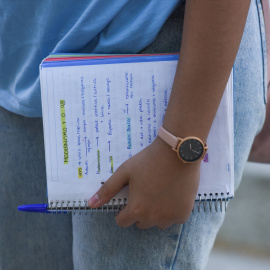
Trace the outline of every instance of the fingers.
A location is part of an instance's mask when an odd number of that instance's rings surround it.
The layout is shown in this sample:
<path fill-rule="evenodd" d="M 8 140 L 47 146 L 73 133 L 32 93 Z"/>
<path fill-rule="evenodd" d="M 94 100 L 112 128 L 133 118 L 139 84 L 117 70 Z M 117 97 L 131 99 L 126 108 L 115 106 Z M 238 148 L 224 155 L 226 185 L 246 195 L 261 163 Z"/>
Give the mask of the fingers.
<path fill-rule="evenodd" d="M 130 210 L 126 210 L 127 206 L 125 209 L 120 212 L 116 218 L 116 222 L 118 225 L 119 226 L 124 228 L 125 227 L 129 227 L 133 225 L 135 223 L 137 227 L 137 228 L 142 229 L 147 229 L 152 227 L 156 225 L 155 224 L 147 222 L 142 222 L 137 220 L 139 219 L 133 215 L 133 214 L 128 211 Z"/>
<path fill-rule="evenodd" d="M 172 225 L 173 225 L 172 223 L 164 222 L 157 224 L 152 221 L 136 221 L 136 218 L 134 218 L 131 216 L 127 215 L 124 213 L 122 213 L 124 210 L 120 212 L 120 213 L 116 218 L 116 222 L 118 225 L 119 226 L 124 228 L 125 227 L 129 227 L 135 224 L 138 229 L 148 229 L 156 226 L 157 227 L 160 229 L 164 229 L 168 228 Z"/>
<path fill-rule="evenodd" d="M 129 204 L 127 204 L 127 206 L 119 213 L 115 219 L 117 224 L 121 227 L 128 227 L 132 225 L 137 221 L 137 217 L 129 210 Z"/>
<path fill-rule="evenodd" d="M 135 224 L 137 228 L 142 229 L 148 229 L 156 226 L 160 229 L 165 229 L 173 225 L 173 222 L 162 220 L 157 221 L 157 220 L 150 218 L 149 214 L 147 215 L 143 214 L 138 211 L 134 210 L 134 212 L 129 205 L 128 203 L 127 206 L 119 213 L 115 219 L 116 219 L 116 223 L 121 227 L 128 227 L 134 224 Z"/>
<path fill-rule="evenodd" d="M 101 187 L 96 194 L 91 197 L 88 201 L 88 205 L 93 208 L 95 208 L 99 207 L 103 205 L 112 199 L 124 186 L 128 184 L 129 178 L 129 176 L 127 166 L 125 161 L 114 173 Z"/>

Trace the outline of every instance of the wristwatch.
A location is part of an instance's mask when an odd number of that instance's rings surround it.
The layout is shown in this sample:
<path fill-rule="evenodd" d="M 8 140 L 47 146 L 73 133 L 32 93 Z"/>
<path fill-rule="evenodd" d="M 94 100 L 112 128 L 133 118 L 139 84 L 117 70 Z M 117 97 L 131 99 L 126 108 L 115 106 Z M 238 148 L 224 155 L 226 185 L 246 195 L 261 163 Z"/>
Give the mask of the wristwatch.
<path fill-rule="evenodd" d="M 179 158 L 183 163 L 193 163 L 199 160 L 203 159 L 208 147 L 206 141 L 205 143 L 200 139 L 197 137 L 190 136 L 183 139 L 180 138 L 175 136 L 166 130 L 161 126 L 158 132 L 158 136 L 165 142 L 170 146 L 171 146 L 174 151 L 176 151 Z"/>

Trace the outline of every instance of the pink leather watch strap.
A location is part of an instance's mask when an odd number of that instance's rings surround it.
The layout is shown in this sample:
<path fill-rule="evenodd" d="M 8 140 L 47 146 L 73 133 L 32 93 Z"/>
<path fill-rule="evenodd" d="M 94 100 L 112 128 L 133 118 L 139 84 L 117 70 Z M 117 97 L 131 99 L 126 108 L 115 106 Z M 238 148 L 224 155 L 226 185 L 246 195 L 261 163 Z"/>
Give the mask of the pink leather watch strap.
<path fill-rule="evenodd" d="M 158 136 L 165 142 L 169 145 L 174 149 L 176 149 L 177 146 L 179 142 L 179 139 L 167 131 L 161 126 L 158 132 Z"/>

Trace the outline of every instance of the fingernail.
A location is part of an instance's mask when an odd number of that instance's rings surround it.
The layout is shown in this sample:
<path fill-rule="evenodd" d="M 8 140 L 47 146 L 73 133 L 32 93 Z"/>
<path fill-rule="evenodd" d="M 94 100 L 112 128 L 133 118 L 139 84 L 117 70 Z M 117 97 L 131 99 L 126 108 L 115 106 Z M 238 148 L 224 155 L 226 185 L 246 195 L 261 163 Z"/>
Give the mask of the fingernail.
<path fill-rule="evenodd" d="M 95 205 L 99 200 L 99 196 L 97 193 L 91 197 L 88 201 L 88 205 L 91 207 L 94 207 Z"/>

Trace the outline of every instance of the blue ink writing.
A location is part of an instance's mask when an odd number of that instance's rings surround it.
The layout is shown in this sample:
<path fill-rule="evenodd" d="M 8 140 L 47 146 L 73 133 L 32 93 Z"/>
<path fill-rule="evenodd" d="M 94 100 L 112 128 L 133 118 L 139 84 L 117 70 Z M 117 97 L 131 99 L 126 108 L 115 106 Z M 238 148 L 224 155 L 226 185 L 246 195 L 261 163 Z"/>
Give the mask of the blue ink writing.
<path fill-rule="evenodd" d="M 95 120 L 95 125 L 96 133 L 100 133 L 99 132 L 98 120 Z"/>
<path fill-rule="evenodd" d="M 129 83 L 128 72 L 125 73 L 126 88 L 126 99 L 129 99 Z"/>
<path fill-rule="evenodd" d="M 86 159 L 85 164 L 85 175 L 88 175 L 88 161 Z"/>
<path fill-rule="evenodd" d="M 152 92 L 154 93 L 156 90 L 157 84 L 155 82 L 155 77 L 156 76 L 152 75 Z"/>
<path fill-rule="evenodd" d="M 127 126 L 127 130 L 126 128 L 127 134 L 127 149 L 132 149 L 131 133 L 131 118 L 129 117 L 127 117 L 127 122 L 126 120 Z"/>
<path fill-rule="evenodd" d="M 112 135 L 112 130 L 111 119 L 108 120 L 108 125 L 109 131 L 107 133 L 108 135 Z"/>

